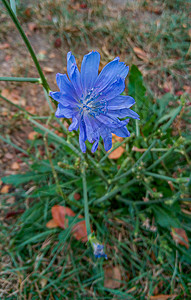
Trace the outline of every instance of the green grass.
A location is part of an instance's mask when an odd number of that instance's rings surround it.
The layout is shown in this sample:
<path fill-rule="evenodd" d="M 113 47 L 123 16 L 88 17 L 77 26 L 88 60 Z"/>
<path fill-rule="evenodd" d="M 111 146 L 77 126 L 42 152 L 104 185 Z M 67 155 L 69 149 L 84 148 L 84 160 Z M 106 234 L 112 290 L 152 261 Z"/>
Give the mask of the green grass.
<path fill-rule="evenodd" d="M 13 185 L 9 194 L 2 195 L 1 252 L 1 283 L 0 298 L 5 299 L 147 299 L 152 295 L 163 294 L 176 295 L 175 299 L 188 299 L 191 295 L 190 267 L 191 261 L 191 250 L 173 240 L 171 234 L 172 228 L 181 228 L 185 230 L 191 243 L 190 186 L 190 162 L 191 141 L 189 131 L 189 95 L 185 92 L 181 97 L 175 95 L 176 90 L 183 90 L 183 85 L 187 85 L 188 79 L 187 51 L 189 46 L 187 21 L 188 11 L 187 3 L 180 1 L 155 1 L 148 5 L 145 1 L 139 2 L 139 11 L 133 5 L 127 6 L 118 18 L 102 4 L 98 6 L 98 1 L 87 2 L 88 8 L 92 7 L 91 14 L 86 10 L 75 11 L 68 7 L 68 2 L 41 1 L 39 6 L 32 6 L 32 19 L 34 14 L 42 27 L 48 23 L 47 33 L 62 37 L 80 58 L 95 43 L 100 49 L 104 42 L 105 50 L 100 50 L 105 62 L 118 55 L 128 63 L 133 61 L 142 70 L 146 85 L 138 68 L 132 65 L 128 79 L 128 93 L 136 99 L 135 109 L 141 116 L 139 123 L 131 120 L 128 126 L 132 136 L 122 141 L 126 151 L 116 160 L 110 160 L 101 143 L 98 151 L 93 156 L 88 145 L 87 155 L 82 155 L 79 149 L 77 133 L 69 133 L 62 122 L 54 117 L 53 111 L 47 118 L 42 119 L 38 116 L 30 116 L 24 111 L 18 111 L 18 117 L 27 120 L 38 134 L 34 141 L 28 141 L 28 150 L 23 150 L 11 142 L 11 137 L 0 136 L 5 143 L 17 149 L 19 157 L 28 164 L 28 171 L 24 174 L 12 175 L 2 178 L 3 183 Z M 97 238 L 105 245 L 108 260 L 95 260 L 91 247 L 72 238 L 71 229 L 77 218 L 70 218 L 67 230 L 46 228 L 46 224 L 51 218 L 51 207 L 57 204 L 68 206 L 77 214 L 83 214 L 83 185 L 81 172 L 84 158 L 86 162 L 86 180 L 89 203 L 90 221 Z M 120 284 L 119 288 L 106 287 L 104 273 L 108 267 L 120 269 Z M 151 18 L 141 20 L 142 13 L 148 13 L 148 7 L 160 7 L 162 12 Z M 149 63 L 135 57 L 134 46 L 143 49 L 149 56 Z M 174 90 L 166 94 L 161 86 L 170 75 Z M 6 213 L 11 210 L 25 209 L 24 214 L 5 220 Z M 25 8 L 21 2 L 17 10 L 18 16 L 26 23 L 26 17 L 22 19 Z M 50 13 L 58 18 L 58 22 L 47 22 L 45 16 Z M 56 134 L 58 122 L 60 132 L 68 135 L 62 138 Z M 13 208 L 9 202 L 10 195 L 16 198 Z M 76 192 L 81 195 L 81 199 L 77 201 L 73 198 Z M 134 18 L 127 18 L 128 14 L 135 14 Z M 156 18 L 160 19 L 160 25 L 156 24 Z M 143 153 L 135 150 L 146 149 Z M 115 149 L 122 144 L 117 142 Z M 45 101 L 49 99 L 45 92 Z M 180 126 L 183 122 L 185 129 Z M 21 156 L 22 151 L 26 156 Z"/>

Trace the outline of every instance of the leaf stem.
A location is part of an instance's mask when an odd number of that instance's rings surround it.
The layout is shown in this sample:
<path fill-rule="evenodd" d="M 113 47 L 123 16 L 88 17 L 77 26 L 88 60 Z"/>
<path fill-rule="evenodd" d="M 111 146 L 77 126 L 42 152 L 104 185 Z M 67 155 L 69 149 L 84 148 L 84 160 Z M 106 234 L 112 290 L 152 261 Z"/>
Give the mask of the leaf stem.
<path fill-rule="evenodd" d="M 0 81 L 7 81 L 22 82 L 26 82 L 37 83 L 41 83 L 41 79 L 39 78 L 22 77 L 0 77 Z"/>
<path fill-rule="evenodd" d="M 87 190 L 86 174 L 85 171 L 85 164 L 83 163 L 82 169 L 82 173 L 83 189 L 84 206 L 84 208 L 85 220 L 87 232 L 87 236 L 90 236 L 91 232 L 90 224 L 89 209 L 88 201 Z"/>

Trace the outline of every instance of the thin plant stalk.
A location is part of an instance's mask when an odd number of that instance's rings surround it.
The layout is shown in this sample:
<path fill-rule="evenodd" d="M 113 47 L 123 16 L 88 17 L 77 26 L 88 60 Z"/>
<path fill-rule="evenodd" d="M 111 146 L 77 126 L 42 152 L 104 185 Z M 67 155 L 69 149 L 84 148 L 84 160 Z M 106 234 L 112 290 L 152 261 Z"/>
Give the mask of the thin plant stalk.
<path fill-rule="evenodd" d="M 50 90 L 50 88 L 42 70 L 39 63 L 37 58 L 31 45 L 28 39 L 19 22 L 15 14 L 12 10 L 10 6 L 6 0 L 2 0 L 2 1 L 8 12 L 19 32 L 29 51 L 34 62 L 41 79 L 41 83 L 46 90 L 48 94 Z"/>
<path fill-rule="evenodd" d="M 82 173 L 83 189 L 84 206 L 84 208 L 85 220 L 87 232 L 87 236 L 90 236 L 91 232 L 90 222 L 89 211 L 88 197 L 87 192 L 87 184 L 86 179 L 85 166 L 83 163 L 82 169 Z"/>
<path fill-rule="evenodd" d="M 7 81 L 20 82 L 24 82 L 37 83 L 41 83 L 41 79 L 39 78 L 22 77 L 0 77 L 0 81 Z"/>

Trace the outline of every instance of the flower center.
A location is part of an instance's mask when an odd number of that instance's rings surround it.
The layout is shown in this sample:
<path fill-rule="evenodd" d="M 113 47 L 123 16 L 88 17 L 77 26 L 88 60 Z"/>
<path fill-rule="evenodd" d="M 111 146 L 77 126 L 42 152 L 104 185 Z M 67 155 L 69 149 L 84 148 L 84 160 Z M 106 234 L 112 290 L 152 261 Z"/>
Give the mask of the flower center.
<path fill-rule="evenodd" d="M 87 94 L 86 96 L 82 95 L 82 96 L 80 99 L 80 103 L 79 107 L 81 115 L 82 114 L 87 113 L 95 117 L 96 115 L 105 114 L 106 114 L 107 110 L 107 101 L 100 97 L 103 94 L 101 93 L 96 93 L 94 89 L 92 88 Z"/>

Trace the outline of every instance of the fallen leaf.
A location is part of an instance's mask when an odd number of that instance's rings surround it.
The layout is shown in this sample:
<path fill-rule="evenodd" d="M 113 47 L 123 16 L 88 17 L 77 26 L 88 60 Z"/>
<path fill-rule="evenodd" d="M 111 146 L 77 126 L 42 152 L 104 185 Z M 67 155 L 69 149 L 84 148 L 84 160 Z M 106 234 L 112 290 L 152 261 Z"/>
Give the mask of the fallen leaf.
<path fill-rule="evenodd" d="M 87 4 L 86 3 L 82 3 L 81 5 L 80 3 L 80 8 L 84 9 L 87 8 Z"/>
<path fill-rule="evenodd" d="M 3 194 L 7 194 L 9 191 L 11 187 L 10 185 L 4 185 L 1 189 L 1 193 Z"/>
<path fill-rule="evenodd" d="M 29 141 L 30 140 L 34 140 L 37 136 L 37 132 L 33 131 L 29 133 L 28 136 Z"/>
<path fill-rule="evenodd" d="M 60 48 L 62 43 L 61 40 L 61 38 L 57 38 L 54 43 L 55 48 Z"/>
<path fill-rule="evenodd" d="M 28 17 L 32 16 L 31 15 L 31 8 L 27 8 L 24 12 L 24 14 Z"/>
<path fill-rule="evenodd" d="M 107 288 L 115 289 L 120 287 L 121 285 L 121 272 L 119 267 L 117 266 L 113 267 L 109 267 L 104 270 L 104 275 L 105 279 L 104 280 L 104 287 Z"/>
<path fill-rule="evenodd" d="M 171 235 L 174 241 L 179 244 L 185 246 L 188 250 L 189 248 L 189 241 L 186 233 L 184 229 L 180 228 L 172 228 Z"/>
<path fill-rule="evenodd" d="M 54 228 L 58 227 L 58 224 L 54 221 L 56 220 L 52 219 L 48 222 L 47 221 L 46 227 L 49 228 Z"/>
<path fill-rule="evenodd" d="M 54 205 L 51 210 L 53 219 L 49 221 L 46 225 L 46 227 L 51 228 L 60 227 L 64 229 L 66 229 L 68 226 L 68 220 L 67 216 L 74 217 L 76 215 L 70 208 L 58 205 Z M 88 240 L 87 235 L 87 231 L 85 221 L 84 219 L 73 226 L 72 231 L 71 231 L 73 235 L 77 240 L 81 240 L 83 242 L 87 242 Z M 83 217 L 81 214 L 77 217 L 80 219 L 84 218 Z"/>
<path fill-rule="evenodd" d="M 11 164 L 11 169 L 14 170 L 19 170 L 20 169 L 20 165 L 16 162 L 13 162 L 12 166 Z"/>
<path fill-rule="evenodd" d="M 58 205 L 54 205 L 51 210 L 53 219 L 54 219 L 55 223 L 57 223 L 58 226 L 64 229 L 68 227 L 68 218 L 67 220 L 66 216 L 70 216 L 74 217 L 75 215 L 75 214 L 70 208 Z"/>
<path fill-rule="evenodd" d="M 10 44 L 6 43 L 2 43 L 4 44 L 0 44 L 0 50 L 4 50 L 5 49 L 10 48 Z"/>
<path fill-rule="evenodd" d="M 6 214 L 5 219 L 15 216 L 19 214 L 21 214 L 26 210 L 23 209 L 22 209 L 15 211 L 11 211 Z"/>
<path fill-rule="evenodd" d="M 19 104 L 25 106 L 26 102 L 26 100 L 22 97 L 19 95 L 19 91 L 14 89 L 15 90 L 11 91 L 7 89 L 3 89 L 1 93 L 3 97 L 7 98 L 8 99 L 15 104 Z"/>
<path fill-rule="evenodd" d="M 54 71 L 54 69 L 50 67 L 45 67 L 43 68 L 44 72 L 49 73 L 53 73 Z"/>
<path fill-rule="evenodd" d="M 88 241 L 87 232 L 85 221 L 84 219 L 83 221 L 81 221 L 74 225 L 72 231 L 73 235 L 77 240 L 81 240 L 82 242 L 86 242 Z"/>
<path fill-rule="evenodd" d="M 148 56 L 146 52 L 141 49 L 137 47 L 134 47 L 133 49 L 136 55 L 142 60 L 146 62 L 148 62 Z"/>
<path fill-rule="evenodd" d="M 50 53 L 49 56 L 49 58 L 55 58 L 56 57 L 55 53 Z"/>
<path fill-rule="evenodd" d="M 33 22 L 29 23 L 28 24 L 28 29 L 31 31 L 35 31 L 37 29 L 37 25 Z"/>
<path fill-rule="evenodd" d="M 108 157 L 111 159 L 118 159 L 124 152 L 125 151 L 124 146 L 120 146 L 116 149 L 111 153 L 110 153 Z M 112 142 L 113 146 L 114 146 L 116 142 L 122 142 L 123 140 L 123 138 L 121 137 L 119 137 L 114 134 L 112 134 Z"/>
<path fill-rule="evenodd" d="M 36 113 L 36 108 L 33 106 L 26 106 L 25 108 L 29 113 L 34 114 Z"/>
<path fill-rule="evenodd" d="M 40 281 L 41 287 L 44 288 L 47 284 L 48 280 L 46 278 L 42 278 Z"/>
<path fill-rule="evenodd" d="M 187 85 L 183 86 L 183 90 L 184 89 L 186 93 L 191 94 L 191 87 L 189 86 L 185 86 Z"/>
<path fill-rule="evenodd" d="M 12 153 L 6 152 L 8 153 L 5 153 L 4 157 L 9 160 L 13 159 L 13 157 L 14 157 Z"/>
<path fill-rule="evenodd" d="M 111 153 L 108 157 L 111 159 L 117 159 L 124 153 L 125 149 L 121 146 L 118 147 L 118 148 Z"/>
<path fill-rule="evenodd" d="M 7 205 L 8 204 L 14 204 L 15 203 L 15 199 L 17 199 L 13 196 L 9 198 L 6 200 Z"/>
<path fill-rule="evenodd" d="M 80 200 L 81 199 L 81 195 L 78 193 L 74 193 L 74 199 L 76 200 Z"/>
<path fill-rule="evenodd" d="M 150 298 L 148 299 L 153 300 L 169 300 L 167 299 L 172 300 L 178 296 L 176 295 L 169 295 L 159 294 L 161 295 L 150 296 Z"/>

